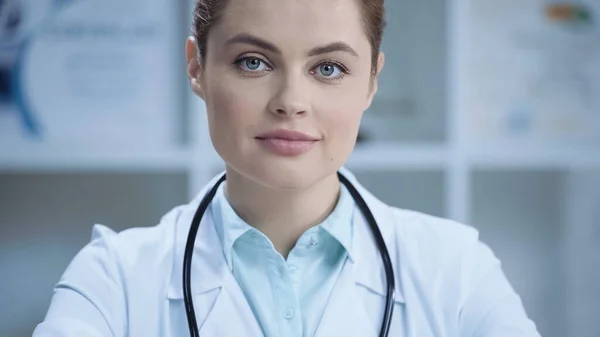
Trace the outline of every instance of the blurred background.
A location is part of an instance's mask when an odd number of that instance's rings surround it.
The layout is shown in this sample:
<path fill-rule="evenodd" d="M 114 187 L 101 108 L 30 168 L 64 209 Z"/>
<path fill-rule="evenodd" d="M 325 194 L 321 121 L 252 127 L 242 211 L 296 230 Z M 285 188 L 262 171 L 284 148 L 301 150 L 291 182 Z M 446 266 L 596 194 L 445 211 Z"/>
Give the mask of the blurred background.
<path fill-rule="evenodd" d="M 454 219 L 476 227 L 502 261 L 506 273 L 544 337 L 599 337 L 600 329 L 600 0 L 578 1 L 525 0 L 386 0 L 388 25 L 382 47 L 386 55 L 386 67 L 380 79 L 380 91 L 363 120 L 359 143 L 347 165 L 372 192 L 392 205 Z M 203 102 L 191 95 L 185 79 L 184 41 L 189 32 L 191 0 L 0 0 L 0 336 L 29 337 L 37 323 L 43 320 L 55 284 L 75 254 L 89 241 L 93 223 L 102 223 L 115 230 L 156 224 L 162 215 L 176 205 L 186 203 L 222 166 L 208 139 Z"/>

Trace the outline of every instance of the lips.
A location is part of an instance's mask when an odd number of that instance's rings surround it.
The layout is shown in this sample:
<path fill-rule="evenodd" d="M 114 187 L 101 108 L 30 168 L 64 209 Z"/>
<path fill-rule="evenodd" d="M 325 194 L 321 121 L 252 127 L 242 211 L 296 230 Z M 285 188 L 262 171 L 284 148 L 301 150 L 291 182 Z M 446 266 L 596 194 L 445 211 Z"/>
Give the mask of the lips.
<path fill-rule="evenodd" d="M 278 139 L 292 141 L 318 141 L 319 139 L 308 134 L 297 131 L 291 130 L 280 129 L 272 131 L 262 134 L 256 138 L 261 139 Z"/>
<path fill-rule="evenodd" d="M 320 139 L 305 133 L 289 130 L 279 129 L 259 135 L 256 138 L 263 148 L 274 154 L 281 156 L 298 156 L 311 150 Z"/>

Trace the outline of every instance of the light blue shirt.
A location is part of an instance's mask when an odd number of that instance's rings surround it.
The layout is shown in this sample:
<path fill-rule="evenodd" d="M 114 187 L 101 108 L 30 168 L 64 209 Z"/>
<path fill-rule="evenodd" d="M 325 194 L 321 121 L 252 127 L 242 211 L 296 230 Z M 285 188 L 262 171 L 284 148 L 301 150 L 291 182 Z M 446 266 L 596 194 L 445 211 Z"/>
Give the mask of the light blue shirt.
<path fill-rule="evenodd" d="M 228 266 L 242 289 L 247 300 L 263 331 L 266 336 L 297 337 L 314 336 L 316 330 L 335 284 L 347 258 L 352 258 L 352 222 L 354 202 L 346 188 L 342 185 L 339 199 L 332 213 L 320 224 L 308 230 L 300 237 L 295 246 L 289 253 L 287 261 L 277 252 L 269 239 L 263 234 L 240 218 L 235 212 L 224 195 L 224 185 L 221 185 L 211 205 L 215 228 L 221 241 Z"/>

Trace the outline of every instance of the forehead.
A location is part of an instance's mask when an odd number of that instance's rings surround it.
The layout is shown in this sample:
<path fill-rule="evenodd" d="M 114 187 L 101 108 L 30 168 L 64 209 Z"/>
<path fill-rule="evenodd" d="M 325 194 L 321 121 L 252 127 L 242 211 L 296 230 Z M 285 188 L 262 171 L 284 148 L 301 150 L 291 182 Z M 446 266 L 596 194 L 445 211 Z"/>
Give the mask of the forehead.
<path fill-rule="evenodd" d="M 309 49 L 315 45 L 331 43 L 333 41 L 344 41 L 356 47 L 364 46 L 369 47 L 367 38 L 364 33 L 361 11 L 357 0 L 229 0 L 228 5 L 222 14 L 221 22 L 210 32 L 219 38 L 227 39 L 240 33 L 252 34 L 267 40 L 280 46 L 305 46 Z"/>

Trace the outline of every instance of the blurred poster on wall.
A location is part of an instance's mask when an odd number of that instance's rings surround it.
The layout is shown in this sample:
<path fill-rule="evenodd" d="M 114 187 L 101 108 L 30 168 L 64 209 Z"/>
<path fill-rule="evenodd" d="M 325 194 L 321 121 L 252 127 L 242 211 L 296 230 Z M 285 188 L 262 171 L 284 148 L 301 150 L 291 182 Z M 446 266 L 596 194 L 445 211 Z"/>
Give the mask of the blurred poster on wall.
<path fill-rule="evenodd" d="M 180 28 L 179 7 L 173 0 L 0 0 L 0 146 L 7 146 L 16 151 L 21 147 L 25 148 L 49 146 L 62 148 L 97 149 L 153 147 L 170 147 L 177 139 L 178 115 L 181 115 L 180 107 L 181 73 L 178 68 L 178 58 L 183 57 L 183 41 L 177 41 Z"/>
<path fill-rule="evenodd" d="M 465 54 L 467 81 L 466 110 L 469 133 L 476 138 L 490 140 L 514 139 L 575 144 L 596 143 L 600 140 L 600 0 L 579 1 L 519 0 L 469 0 L 467 39 Z"/>

